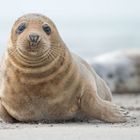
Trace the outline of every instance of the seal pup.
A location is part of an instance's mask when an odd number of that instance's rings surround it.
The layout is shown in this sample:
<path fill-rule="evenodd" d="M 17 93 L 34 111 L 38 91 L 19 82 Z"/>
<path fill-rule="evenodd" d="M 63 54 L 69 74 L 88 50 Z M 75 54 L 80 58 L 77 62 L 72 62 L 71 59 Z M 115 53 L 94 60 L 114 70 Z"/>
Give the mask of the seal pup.
<path fill-rule="evenodd" d="M 122 50 L 109 53 L 98 56 L 92 59 L 92 60 L 90 63 L 95 70 L 107 83 L 112 92 L 121 93 L 129 93 L 140 92 L 140 60 L 140 50 L 138 49 L 129 49 L 125 50 Z"/>
<path fill-rule="evenodd" d="M 19 18 L 15 23 L 12 29 L 9 43 L 3 63 L 1 70 L 0 97 L 0 115 L 3 120 L 7 122 L 22 121 L 26 122 L 47 120 L 51 121 L 62 120 L 68 120 L 74 118 L 86 118 L 91 119 L 95 118 L 107 122 L 118 123 L 126 121 L 125 111 L 111 102 L 111 93 L 109 89 L 106 84 L 84 60 L 78 56 L 70 52 L 61 38 L 54 24 L 48 17 L 38 14 L 28 14 Z"/>

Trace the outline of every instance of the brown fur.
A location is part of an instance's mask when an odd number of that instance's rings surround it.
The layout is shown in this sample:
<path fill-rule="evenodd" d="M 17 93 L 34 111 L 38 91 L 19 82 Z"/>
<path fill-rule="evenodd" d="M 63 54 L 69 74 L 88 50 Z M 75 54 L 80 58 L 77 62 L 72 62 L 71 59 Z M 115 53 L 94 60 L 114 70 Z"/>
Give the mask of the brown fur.
<path fill-rule="evenodd" d="M 18 19 L 14 25 L 12 31 L 7 52 L 5 57 L 3 61 L 4 66 L 2 68 L 1 81 L 0 86 L 1 90 L 0 97 L 1 100 L 0 105 L 0 115 L 4 121 L 13 122 L 13 120 L 24 121 L 29 122 L 29 121 L 52 120 L 67 120 L 73 118 L 81 118 L 81 120 L 83 115 L 91 119 L 96 118 L 108 122 L 122 122 L 126 121 L 122 111 L 117 106 L 110 102 L 111 100 L 111 93 L 105 82 L 98 76 L 84 60 L 74 54 L 71 53 L 64 43 L 60 37 L 58 32 L 55 26 L 52 21 L 48 18 L 44 16 L 35 14 L 28 14 Z M 33 50 L 37 53 L 32 55 L 32 51 L 29 47 L 27 39 L 30 32 L 35 32 L 39 34 L 41 38 L 41 41 L 38 46 L 36 50 Z M 24 32 L 19 35 L 15 33 L 18 26 L 21 22 L 26 22 L 27 26 Z M 46 23 L 50 26 L 52 31 L 50 35 L 46 35 L 42 28 L 42 24 Z"/>

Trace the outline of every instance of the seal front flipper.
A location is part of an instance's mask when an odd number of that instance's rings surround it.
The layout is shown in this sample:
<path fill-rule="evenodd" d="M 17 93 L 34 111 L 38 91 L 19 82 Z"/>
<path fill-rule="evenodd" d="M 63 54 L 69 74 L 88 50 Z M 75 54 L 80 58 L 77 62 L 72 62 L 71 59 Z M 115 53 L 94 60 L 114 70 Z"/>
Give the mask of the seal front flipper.
<path fill-rule="evenodd" d="M 125 122 L 127 121 L 125 115 L 125 113 L 119 106 L 115 105 L 112 103 L 108 101 L 106 101 L 100 98 L 96 93 L 96 91 L 86 91 L 85 92 L 82 97 L 81 100 L 81 111 L 87 115 L 85 116 L 87 116 L 92 119 L 92 118 L 94 119 L 95 118 L 106 122 L 117 123 Z M 94 94 L 92 93 L 94 92 Z"/>
<path fill-rule="evenodd" d="M 1 102 L 1 98 L 0 100 L 0 118 L 5 122 L 9 123 L 13 123 L 18 122 L 11 116 L 10 115 L 4 107 Z"/>

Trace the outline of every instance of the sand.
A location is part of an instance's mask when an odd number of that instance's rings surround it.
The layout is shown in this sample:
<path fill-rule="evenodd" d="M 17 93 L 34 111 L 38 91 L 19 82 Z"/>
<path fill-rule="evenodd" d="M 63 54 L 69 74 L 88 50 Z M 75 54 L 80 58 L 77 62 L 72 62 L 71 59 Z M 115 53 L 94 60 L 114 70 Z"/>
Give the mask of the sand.
<path fill-rule="evenodd" d="M 99 140 L 102 139 L 109 139 L 107 140 L 113 139 L 118 140 L 116 139 L 131 140 L 135 140 L 140 139 L 140 94 L 138 93 L 136 94 L 113 94 L 113 98 L 115 103 L 121 106 L 122 106 L 129 111 L 129 113 L 130 117 L 129 117 L 127 122 L 125 123 L 117 124 L 113 124 L 101 122 L 96 120 L 89 122 L 74 122 L 54 123 L 47 124 L 45 123 L 33 123 L 27 124 L 23 123 L 9 124 L 4 123 L 0 120 L 0 140 L 6 140 L 10 139 L 13 140 L 17 140 L 22 139 L 20 140 L 37 139 L 41 139 L 39 140 L 46 139 L 55 139 L 66 140 L 64 139 L 73 140 L 77 139 L 82 140 L 90 140 L 94 138 Z"/>

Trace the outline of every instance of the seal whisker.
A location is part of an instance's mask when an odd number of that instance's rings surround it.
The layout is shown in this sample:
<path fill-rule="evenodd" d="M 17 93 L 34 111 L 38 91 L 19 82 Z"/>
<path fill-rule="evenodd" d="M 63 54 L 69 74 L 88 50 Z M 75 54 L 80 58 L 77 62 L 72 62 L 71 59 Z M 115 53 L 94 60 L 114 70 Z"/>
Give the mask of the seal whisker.
<path fill-rule="evenodd" d="M 52 60 L 52 58 L 50 54 L 50 51 L 48 51 L 47 55 L 49 56 L 47 58 L 50 60 Z"/>
<path fill-rule="evenodd" d="M 17 50 L 17 48 L 13 49 L 15 50 L 7 50 L 9 51 L 9 55 L 14 55 L 14 54 Z"/>
<path fill-rule="evenodd" d="M 52 52 L 51 53 L 57 56 L 63 56 L 58 52 L 56 52 L 56 51 L 52 49 Z"/>
<path fill-rule="evenodd" d="M 49 52 L 49 54 L 52 60 L 56 59 L 55 58 L 51 52 Z"/>
<path fill-rule="evenodd" d="M 64 48 L 60 48 L 53 46 L 51 46 L 51 49 L 59 52 L 60 53 L 64 52 Z"/>
<path fill-rule="evenodd" d="M 51 44 L 50 46 L 54 49 L 62 51 L 64 51 L 64 48 L 62 47 L 55 46 Z"/>
<path fill-rule="evenodd" d="M 64 58 L 65 59 L 65 57 L 63 56 L 64 55 L 60 53 L 55 50 L 52 49 L 52 52 L 57 55 L 59 55 L 59 56 Z"/>

